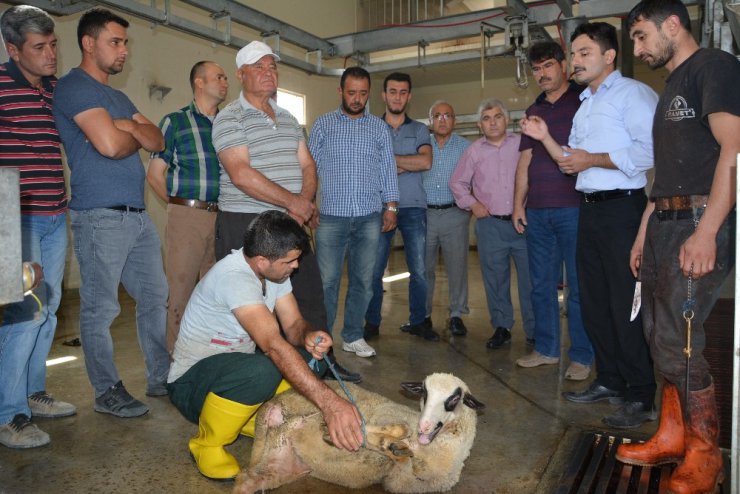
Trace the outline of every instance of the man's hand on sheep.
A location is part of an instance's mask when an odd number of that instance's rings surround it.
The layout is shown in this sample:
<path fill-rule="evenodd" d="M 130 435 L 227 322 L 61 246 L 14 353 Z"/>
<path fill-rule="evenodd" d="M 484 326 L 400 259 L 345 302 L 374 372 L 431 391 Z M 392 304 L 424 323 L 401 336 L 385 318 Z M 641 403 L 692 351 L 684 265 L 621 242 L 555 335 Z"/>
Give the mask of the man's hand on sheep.
<path fill-rule="evenodd" d="M 309 331 L 304 338 L 304 346 L 307 352 L 309 352 L 315 359 L 320 360 L 324 358 L 324 354 L 330 351 L 333 344 L 333 340 L 329 334 L 323 331 Z"/>
<path fill-rule="evenodd" d="M 355 406 L 348 401 L 333 393 L 322 403 L 320 407 L 324 420 L 327 425 L 331 439 L 334 445 L 341 449 L 352 451 L 356 451 L 363 445 L 363 436 L 361 426 L 362 422 L 361 417 Z"/>

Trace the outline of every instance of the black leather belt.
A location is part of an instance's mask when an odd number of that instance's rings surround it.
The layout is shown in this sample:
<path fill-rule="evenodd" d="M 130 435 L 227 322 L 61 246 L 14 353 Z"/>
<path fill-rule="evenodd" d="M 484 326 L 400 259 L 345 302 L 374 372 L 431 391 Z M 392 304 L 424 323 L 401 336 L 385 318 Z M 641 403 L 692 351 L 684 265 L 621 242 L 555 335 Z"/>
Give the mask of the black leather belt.
<path fill-rule="evenodd" d="M 703 213 L 704 208 L 697 208 L 693 209 L 669 210 L 655 211 L 655 215 L 659 221 L 681 220 L 690 219 L 696 219 L 700 218 Z"/>
<path fill-rule="evenodd" d="M 145 208 L 138 208 L 122 205 L 118 206 L 112 206 L 104 208 L 106 209 L 125 212 L 140 213 L 141 213 L 145 212 Z"/>
<path fill-rule="evenodd" d="M 450 204 L 435 205 L 431 204 L 427 204 L 427 208 L 432 209 L 438 210 L 442 210 L 451 208 L 455 206 L 455 203 L 448 203 Z"/>
<path fill-rule="evenodd" d="M 512 215 L 497 215 L 491 214 L 490 216 L 497 219 L 507 221 L 511 221 L 512 217 Z"/>
<path fill-rule="evenodd" d="M 639 194 L 644 193 L 644 188 L 638 189 L 620 189 L 592 192 L 583 194 L 583 198 L 584 202 L 589 203 L 600 202 L 608 200 L 616 199 Z"/>

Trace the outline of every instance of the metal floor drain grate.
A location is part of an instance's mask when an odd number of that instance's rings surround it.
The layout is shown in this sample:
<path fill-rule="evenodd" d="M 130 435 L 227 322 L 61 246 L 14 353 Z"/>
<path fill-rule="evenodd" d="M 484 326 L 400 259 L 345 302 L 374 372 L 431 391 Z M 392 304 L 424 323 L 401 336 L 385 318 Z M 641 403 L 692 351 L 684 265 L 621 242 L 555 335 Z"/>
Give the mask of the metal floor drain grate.
<path fill-rule="evenodd" d="M 629 442 L 628 438 L 601 433 L 584 433 L 574 449 L 573 455 L 555 490 L 555 494 L 665 494 L 668 480 L 675 465 L 666 465 L 654 467 L 643 467 L 626 465 L 616 460 L 615 455 L 617 448 L 623 441 Z M 729 490 L 720 485 L 720 494 L 729 494 Z"/>

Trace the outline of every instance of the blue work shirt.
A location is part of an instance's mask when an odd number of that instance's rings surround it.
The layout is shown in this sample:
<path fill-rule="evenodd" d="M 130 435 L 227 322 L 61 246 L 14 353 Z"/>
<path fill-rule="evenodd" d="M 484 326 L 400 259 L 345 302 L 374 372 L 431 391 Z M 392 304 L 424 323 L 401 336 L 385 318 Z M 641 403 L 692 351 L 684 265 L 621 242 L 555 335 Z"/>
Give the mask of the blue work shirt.
<path fill-rule="evenodd" d="M 431 145 L 429 132 L 426 126 L 411 119 L 406 114 L 405 121 L 397 129 L 386 123 L 392 140 L 394 155 L 405 156 L 419 154 L 420 147 Z M 406 171 L 398 175 L 399 202 L 398 208 L 415 207 L 426 208 L 427 202 L 426 195 L 423 185 L 421 171 L 413 172 Z M 385 113 L 381 118 L 385 121 Z"/>
<path fill-rule="evenodd" d="M 585 193 L 618 189 L 636 189 L 644 187 L 647 182 L 646 173 L 654 164 L 653 155 L 652 122 L 658 100 L 657 94 L 648 86 L 633 79 L 623 77 L 619 71 L 614 71 L 601 84 L 594 95 L 588 86 L 580 95 L 582 102 L 574 117 L 569 139 L 569 147 L 583 149 L 591 153 L 607 153 L 617 169 L 592 167 L 578 173 L 576 189 Z"/>

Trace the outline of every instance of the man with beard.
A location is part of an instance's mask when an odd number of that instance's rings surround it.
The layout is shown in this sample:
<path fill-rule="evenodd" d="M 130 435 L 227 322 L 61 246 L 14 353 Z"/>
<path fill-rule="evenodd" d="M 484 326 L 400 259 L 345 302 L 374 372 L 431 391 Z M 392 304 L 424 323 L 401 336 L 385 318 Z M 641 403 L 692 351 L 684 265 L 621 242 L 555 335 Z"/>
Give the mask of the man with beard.
<path fill-rule="evenodd" d="M 647 170 L 653 166 L 651 123 L 657 101 L 656 93 L 645 84 L 623 77 L 615 67 L 618 45 L 615 27 L 603 22 L 578 25 L 571 38 L 571 59 L 574 81 L 588 86 L 581 94 L 582 103 L 574 117 L 568 147 L 562 148 L 549 133 L 547 124 L 541 117 L 533 116 L 522 121 L 522 131 L 536 140 L 540 140 L 565 174 L 577 174 L 576 189 L 584 193 L 580 208 L 577 243 L 577 265 L 583 321 L 595 352 L 597 377 L 585 391 L 563 393 L 564 398 L 575 403 L 592 403 L 604 400 L 623 404 L 619 410 L 602 419 L 607 426 L 618 428 L 633 428 L 655 418 L 654 397 L 656 387 L 652 364 L 642 328 L 641 319 L 632 313 L 636 281 L 629 267 L 630 252 L 647 200 L 644 190 Z"/>
<path fill-rule="evenodd" d="M 189 105 L 164 117 L 159 124 L 165 139 L 165 150 L 152 155 L 147 172 L 147 181 L 155 192 L 167 205 L 166 250 L 166 272 L 169 288 L 167 323 L 167 349 L 171 353 L 178 335 L 181 318 L 194 287 L 216 261 L 214 252 L 215 238 L 215 223 L 218 206 L 220 165 L 211 139 L 212 123 L 228 91 L 228 79 L 222 68 L 214 62 L 199 61 L 190 70 L 190 83 L 194 98 Z"/>
<path fill-rule="evenodd" d="M 664 381 L 660 427 L 654 437 L 643 444 L 620 445 L 616 457 L 626 463 L 651 466 L 664 463 L 679 462 L 668 483 L 668 491 L 678 493 L 714 492 L 723 477 L 723 460 L 718 444 L 719 429 L 714 387 L 703 352 L 706 338 L 704 324 L 734 264 L 735 184 L 735 160 L 740 148 L 740 66 L 733 56 L 717 49 L 700 49 L 692 35 L 688 11 L 680 0 L 646 0 L 633 7 L 626 23 L 634 43 L 634 53 L 653 69 L 664 67 L 670 72 L 653 121 L 655 153 L 655 177 L 650 199 L 629 261 L 634 272 L 640 271 L 643 282 L 643 323 L 656 366 Z M 687 325 L 683 312 L 692 309 L 690 365 L 683 351 L 687 346 Z"/>
<path fill-rule="evenodd" d="M 568 353 L 570 364 L 565 373 L 565 379 L 584 380 L 588 378 L 593 358 L 593 350 L 582 321 L 576 262 L 576 245 L 581 194 L 575 189 L 576 176 L 563 174 L 541 143 L 524 135 L 520 147 L 521 155 L 517 169 L 512 223 L 519 233 L 526 233 L 532 287 L 532 301 L 535 319 L 534 343 L 533 351 L 517 360 L 517 365 L 526 368 L 559 363 L 561 351 L 560 309 L 558 299 L 557 286 L 564 263 L 568 288 L 567 300 L 570 347 Z M 574 116 L 580 105 L 579 95 L 583 88 L 568 81 L 566 56 L 559 44 L 551 41 L 533 44 L 528 53 L 529 61 L 535 80 L 543 92 L 527 110 L 527 116 L 539 116 L 547 122 L 549 130 L 558 143 L 566 144 Z"/>
<path fill-rule="evenodd" d="M 181 331 L 176 343 L 168 385 L 171 401 L 187 419 L 199 425 L 197 436 L 189 440 L 188 446 L 199 470 L 206 477 L 219 480 L 234 478 L 240 470 L 237 460 L 223 448 L 243 434 L 254 437 L 257 412 L 264 402 L 291 387 L 315 404 L 323 416 L 333 443 L 341 449 L 355 451 L 361 446 L 363 437 L 361 416 L 351 403 L 338 395 L 318 378 L 328 370 L 323 358 L 333 343 L 330 336 L 303 318 L 291 289 L 291 273 L 298 268 L 302 252 L 309 248 L 309 237 L 301 226 L 284 212 L 268 210 L 256 216 L 245 231 L 241 247 L 217 262 L 196 287 L 183 317 Z M 313 369 L 307 363 L 312 359 L 317 364 Z"/>
<path fill-rule="evenodd" d="M 136 302 L 137 329 L 145 361 L 148 396 L 162 396 L 168 394 L 165 386 L 169 365 L 165 334 L 168 287 L 163 269 L 159 236 L 145 209 L 144 196 L 145 170 L 138 151 L 160 152 L 164 147 L 164 139 L 158 127 L 141 114 L 125 94 L 109 86 L 109 77 L 121 72 L 129 54 L 127 33 L 128 21 L 105 9 L 95 8 L 83 14 L 78 23 L 78 44 L 82 52 L 82 63 L 60 79 L 56 89 L 54 113 L 71 172 L 72 199 L 70 205 L 76 257 L 80 267 L 80 330 L 87 372 L 95 392 L 95 411 L 122 417 L 136 417 L 148 412 L 148 406 L 132 397 L 122 383 L 114 362 L 110 325 L 119 313 L 118 288 L 121 283 Z"/>
<path fill-rule="evenodd" d="M 382 115 L 392 139 L 398 177 L 399 200 L 397 216 L 397 227 L 381 234 L 373 276 L 373 295 L 365 315 L 365 340 L 379 336 L 383 295 L 382 277 L 388 263 L 392 240 L 397 230 L 401 231 L 407 267 L 410 273 L 409 288 L 409 323 L 401 327 L 402 330 L 430 341 L 439 341 L 439 336 L 432 328 L 431 318 L 426 318 L 426 296 L 427 288 L 425 270 L 426 210 L 426 195 L 422 181 L 422 171 L 431 169 L 432 157 L 430 137 L 427 129 L 424 125 L 409 118 L 406 113 L 411 97 L 411 80 L 409 74 L 395 72 L 385 78 L 382 96 L 386 106 L 386 112 Z"/>
<path fill-rule="evenodd" d="M 344 322 L 342 330 L 343 350 L 364 358 L 374 356 L 376 352 L 364 339 L 363 320 L 372 296 L 372 276 L 381 232 L 389 232 L 396 227 L 397 202 L 399 197 L 393 146 L 386 123 L 365 111 L 370 89 L 370 74 L 359 66 L 344 70 L 340 81 L 339 94 L 341 98 L 341 108 L 317 118 L 310 134 L 309 149 L 316 162 L 321 186 L 320 223 L 316 232 L 316 246 L 323 287 L 327 316 L 327 327 L 330 332 L 336 316 L 341 275 L 345 257 L 348 257 L 348 284 L 344 310 Z"/>

